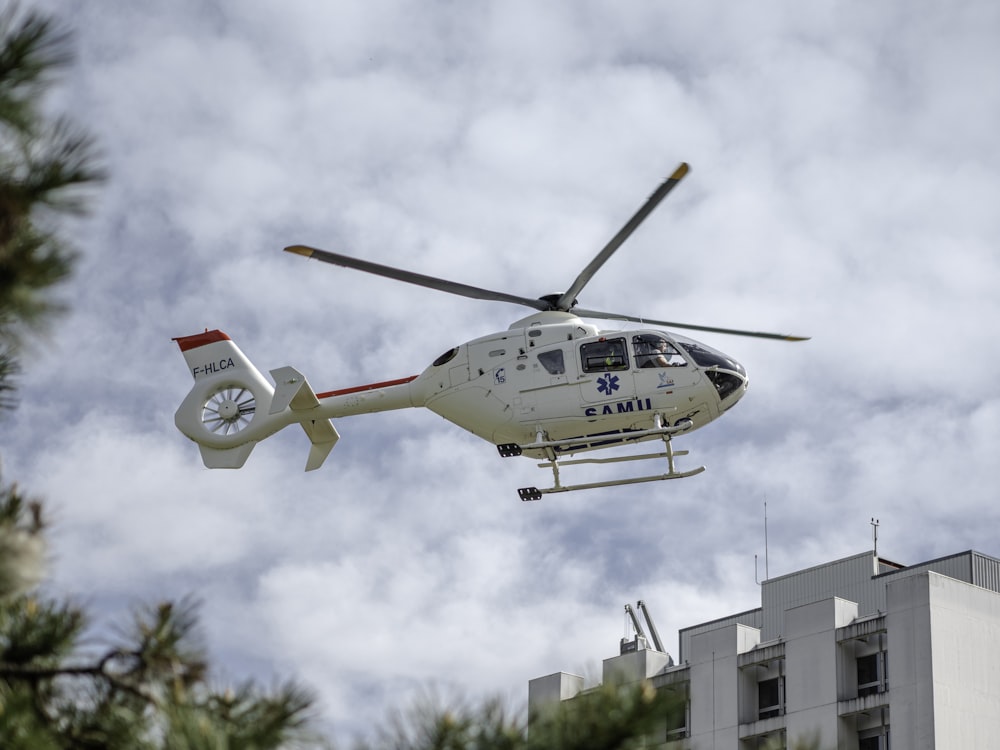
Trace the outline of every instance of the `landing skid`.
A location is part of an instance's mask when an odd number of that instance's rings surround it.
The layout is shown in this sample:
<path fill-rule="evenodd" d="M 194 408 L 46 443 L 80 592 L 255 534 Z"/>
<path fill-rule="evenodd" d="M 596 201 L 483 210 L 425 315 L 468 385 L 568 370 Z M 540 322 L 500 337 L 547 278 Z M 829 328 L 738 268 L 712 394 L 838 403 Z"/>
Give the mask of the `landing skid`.
<path fill-rule="evenodd" d="M 574 459 L 560 461 L 556 456 L 556 449 L 580 444 L 580 438 L 560 441 L 543 440 L 544 435 L 540 433 L 535 443 L 523 445 L 509 444 L 498 446 L 501 456 L 520 455 L 524 450 L 545 449 L 549 457 L 549 461 L 538 464 L 539 468 L 550 468 L 553 473 L 553 487 L 541 489 L 535 487 L 519 488 L 518 493 L 522 501 L 540 500 L 543 495 L 570 491 L 644 483 L 689 477 L 705 472 L 704 465 L 688 471 L 678 471 L 675 466 L 674 457 L 688 455 L 688 450 L 674 451 L 670 437 L 691 428 L 690 421 L 670 427 L 663 427 L 660 416 L 656 415 L 654 429 L 630 433 L 627 439 L 632 440 L 653 435 L 660 435 L 665 445 L 665 451 L 631 456 Z M 560 467 L 583 464 L 602 464 L 654 459 L 666 458 L 668 469 L 667 473 L 602 481 L 575 485 L 562 485 L 560 478 Z"/>

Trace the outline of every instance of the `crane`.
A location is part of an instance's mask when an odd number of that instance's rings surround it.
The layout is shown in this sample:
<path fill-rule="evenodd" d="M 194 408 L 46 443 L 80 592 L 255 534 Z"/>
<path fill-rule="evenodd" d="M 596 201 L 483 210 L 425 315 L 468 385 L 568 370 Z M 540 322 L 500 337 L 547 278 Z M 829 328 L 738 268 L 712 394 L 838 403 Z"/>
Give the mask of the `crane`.
<path fill-rule="evenodd" d="M 648 649 L 646 632 L 643 627 L 638 612 L 629 604 L 625 604 L 625 612 L 630 619 L 636 634 L 635 638 L 630 641 L 625 636 L 621 640 L 619 653 L 623 654 Z M 656 651 L 663 653 L 667 653 L 665 649 L 644 601 L 640 599 L 635 606 L 641 613 L 648 627 L 653 646 Z"/>

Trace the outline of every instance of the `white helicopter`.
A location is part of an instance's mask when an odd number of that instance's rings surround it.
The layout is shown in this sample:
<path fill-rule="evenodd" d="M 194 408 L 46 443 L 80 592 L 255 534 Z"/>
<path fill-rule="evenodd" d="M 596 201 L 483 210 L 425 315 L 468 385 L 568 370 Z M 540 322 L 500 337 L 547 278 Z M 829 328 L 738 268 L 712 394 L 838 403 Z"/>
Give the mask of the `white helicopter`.
<path fill-rule="evenodd" d="M 539 500 L 544 494 L 689 477 L 704 471 L 704 466 L 680 472 L 674 458 L 688 453 L 672 449 L 672 438 L 712 422 L 741 400 L 749 384 L 745 368 L 732 358 L 690 338 L 659 330 L 602 331 L 581 318 L 603 319 L 799 342 L 808 337 L 684 324 L 579 308 L 575 299 L 590 279 L 689 171 L 683 162 L 658 188 L 563 293 L 534 299 L 483 289 L 299 245 L 284 248 L 291 253 L 470 298 L 520 304 L 536 310 L 504 331 L 487 335 L 447 350 L 419 375 L 316 394 L 303 375 L 288 365 L 271 371 L 273 388 L 227 335 L 217 330 L 176 338 L 196 383 L 175 414 L 177 429 L 199 445 L 204 463 L 208 468 L 240 468 L 256 443 L 290 424 L 300 423 L 312 443 L 305 470 L 318 469 L 340 437 L 331 418 L 423 406 L 497 446 L 500 457 L 524 456 L 543 461 L 538 467 L 552 470 L 554 482 L 549 488 L 528 487 L 517 490 L 522 500 Z M 573 485 L 561 483 L 560 466 L 665 459 L 667 472 Z M 595 458 L 566 458 L 582 453 L 650 440 L 662 440 L 665 449 L 652 453 Z"/>

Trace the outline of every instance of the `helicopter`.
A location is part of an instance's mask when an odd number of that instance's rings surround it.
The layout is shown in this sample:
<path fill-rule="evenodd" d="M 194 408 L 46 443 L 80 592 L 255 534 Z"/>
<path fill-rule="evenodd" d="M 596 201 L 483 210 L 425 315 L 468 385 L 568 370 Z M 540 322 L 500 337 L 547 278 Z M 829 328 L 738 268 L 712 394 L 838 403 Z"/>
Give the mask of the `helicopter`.
<path fill-rule="evenodd" d="M 340 437 L 332 419 L 421 406 L 495 445 L 501 458 L 522 456 L 541 461 L 537 467 L 552 470 L 553 486 L 518 488 L 521 501 L 540 500 L 545 494 L 683 478 L 704 472 L 705 466 L 680 471 L 675 460 L 689 451 L 673 449 L 673 438 L 711 423 L 741 401 L 749 383 L 746 369 L 733 358 L 705 344 L 659 327 L 801 342 L 809 337 L 670 322 L 577 307 L 577 297 L 594 275 L 686 175 L 690 167 L 682 162 L 580 273 L 565 292 L 534 299 L 450 281 L 302 245 L 286 246 L 285 252 L 468 298 L 517 304 L 534 309 L 531 314 L 512 323 L 507 330 L 486 335 L 448 349 L 418 375 L 317 393 L 299 371 L 287 365 L 270 371 L 273 387 L 225 332 L 216 330 L 175 338 L 196 383 L 176 411 L 175 424 L 184 435 L 199 445 L 203 462 L 209 468 L 241 468 L 257 443 L 293 423 L 301 425 L 312 445 L 304 469 L 311 472 L 321 466 Z M 563 484 L 560 469 L 567 466 L 665 459 L 665 472 L 576 484 Z M 663 448 L 650 453 L 590 457 L 592 452 L 653 440 L 662 442 Z M 604 331 L 584 318 L 627 322 L 656 327 L 622 331 Z"/>

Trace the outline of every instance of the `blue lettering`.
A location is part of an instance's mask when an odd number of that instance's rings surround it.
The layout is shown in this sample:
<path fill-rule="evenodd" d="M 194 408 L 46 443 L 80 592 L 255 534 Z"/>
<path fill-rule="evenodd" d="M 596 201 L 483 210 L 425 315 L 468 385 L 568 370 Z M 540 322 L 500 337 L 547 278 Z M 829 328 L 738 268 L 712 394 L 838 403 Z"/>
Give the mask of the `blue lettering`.
<path fill-rule="evenodd" d="M 652 403 L 651 398 L 647 398 L 609 404 L 600 407 L 600 415 L 626 414 L 638 411 L 652 410 Z M 585 416 L 590 417 L 598 416 L 598 407 L 585 407 L 584 412 Z"/>

